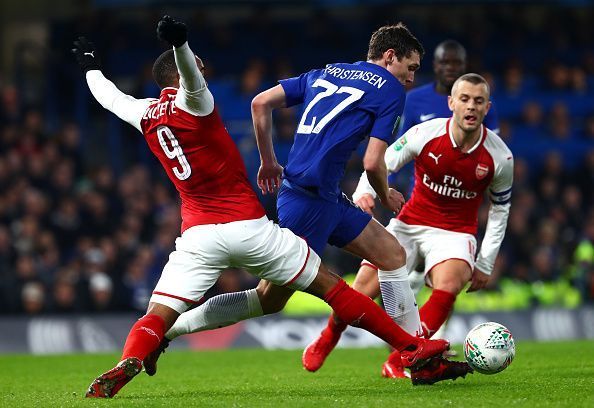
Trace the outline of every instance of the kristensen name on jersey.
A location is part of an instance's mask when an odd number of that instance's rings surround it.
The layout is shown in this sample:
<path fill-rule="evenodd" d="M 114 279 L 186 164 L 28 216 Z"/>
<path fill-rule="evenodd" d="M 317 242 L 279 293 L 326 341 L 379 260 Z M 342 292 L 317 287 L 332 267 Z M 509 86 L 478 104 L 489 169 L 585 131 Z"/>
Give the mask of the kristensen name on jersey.
<path fill-rule="evenodd" d="M 373 86 L 377 87 L 379 90 L 387 81 L 387 80 L 376 74 L 372 72 L 364 70 L 350 70 L 338 67 L 328 64 L 324 70 L 326 74 L 331 75 L 337 78 L 347 80 L 361 80 L 368 83 Z"/>

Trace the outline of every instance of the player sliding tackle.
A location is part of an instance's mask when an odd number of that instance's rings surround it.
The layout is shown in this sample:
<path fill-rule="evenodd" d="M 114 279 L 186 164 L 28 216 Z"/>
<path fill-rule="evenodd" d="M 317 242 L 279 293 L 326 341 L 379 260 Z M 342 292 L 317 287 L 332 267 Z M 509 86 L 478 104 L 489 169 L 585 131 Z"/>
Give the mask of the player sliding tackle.
<path fill-rule="evenodd" d="M 413 336 L 421 335 L 422 331 L 414 295 L 408 283 L 405 251 L 395 238 L 368 214 L 352 204 L 340 191 L 339 184 L 350 156 L 360 142 L 369 136 L 369 143 L 363 162 L 367 174 L 382 204 L 394 212 L 399 212 L 404 201 L 402 195 L 388 186 L 384 154 L 393 137 L 404 105 L 405 85 L 412 83 L 424 48 L 403 24 L 380 27 L 370 38 L 367 61 L 331 64 L 296 77 L 283 80 L 276 86 L 256 96 L 252 103 L 252 114 L 261 160 L 257 183 L 264 193 L 272 193 L 280 186 L 277 204 L 279 224 L 305 239 L 316 253 L 322 253 L 327 243 L 340 247 L 378 266 L 383 300 L 391 317 Z M 270 280 L 262 280 L 255 290 L 221 295 L 211 299 L 199 307 L 182 315 L 165 337 L 171 339 L 182 334 L 224 326 L 249 318 L 280 311 L 294 292 L 292 288 L 276 284 Z M 276 160 L 272 144 L 272 110 L 299 104 L 304 106 L 285 171 Z M 470 369 L 467 364 L 436 358 L 424 367 L 412 367 L 412 384 L 438 381 L 465 375 Z M 147 373 L 154 374 L 159 353 L 167 344 L 167 340 L 144 361 Z M 396 352 L 390 358 L 402 366 L 400 354 Z M 411 366 L 410 362 L 404 360 L 404 365 Z"/>
<path fill-rule="evenodd" d="M 238 150 L 226 130 L 214 106 L 214 101 L 201 72 L 203 65 L 188 46 L 186 25 L 165 15 L 157 26 L 157 36 L 174 47 L 156 59 L 153 69 L 155 80 L 162 90 L 158 99 L 139 100 L 123 93 L 102 74 L 96 50 L 84 37 L 78 39 L 73 50 L 86 78 L 90 90 L 99 103 L 141 132 L 178 191 L 182 202 L 182 233 L 153 293 L 146 314 L 134 324 L 127 338 L 120 361 L 114 368 L 96 378 L 90 386 L 86 396 L 99 398 L 112 397 L 142 369 L 142 361 L 152 352 L 157 351 L 167 331 L 181 314 L 198 301 L 217 280 L 222 270 L 231 267 L 241 267 L 285 290 L 301 290 L 323 299 L 343 321 L 369 331 L 389 343 L 412 365 L 421 364 L 426 360 L 445 351 L 450 346 L 446 340 L 430 341 L 412 336 L 401 328 L 369 298 L 355 291 L 322 264 L 319 257 L 300 237 L 268 220 L 247 179 L 244 165 Z"/>
<path fill-rule="evenodd" d="M 453 112 L 452 118 L 436 119 L 414 126 L 389 148 L 386 154 L 386 164 L 390 172 L 396 172 L 410 161 L 415 160 L 415 183 L 411 199 L 396 218 L 392 219 L 386 229 L 402 243 L 407 253 L 407 270 L 413 272 L 419 259 L 425 259 L 425 279 L 434 290 L 420 312 L 424 335 L 428 338 L 437 331 L 451 313 L 456 297 L 470 280 L 469 292 L 483 289 L 487 283 L 505 232 L 510 205 L 513 171 L 513 156 L 503 141 L 493 132 L 481 125 L 489 107 L 489 88 L 485 79 L 476 74 L 465 74 L 454 83 L 448 105 Z M 304 367 L 312 372 L 318 370 L 339 339 L 346 326 L 333 315 L 319 338 L 306 348 L 303 358 Z M 381 283 L 377 278 L 377 268 L 364 260 L 354 283 L 354 288 L 373 298 L 379 296 Z M 486 190 L 490 192 L 491 204 L 486 231 L 479 255 L 475 263 L 478 210 Z M 370 213 L 374 207 L 375 192 L 364 173 L 353 197 L 359 206 Z M 389 359 L 383 366 L 384 376 L 404 377 L 402 368 Z"/>

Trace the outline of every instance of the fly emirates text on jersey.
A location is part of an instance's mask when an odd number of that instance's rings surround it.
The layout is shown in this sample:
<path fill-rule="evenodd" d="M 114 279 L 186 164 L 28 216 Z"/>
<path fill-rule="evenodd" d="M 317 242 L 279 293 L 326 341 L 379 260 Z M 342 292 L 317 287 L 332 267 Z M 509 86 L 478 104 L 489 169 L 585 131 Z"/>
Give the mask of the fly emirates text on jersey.
<path fill-rule="evenodd" d="M 448 197 L 457 198 L 472 199 L 477 197 L 477 192 L 465 190 L 460 188 L 463 182 L 450 175 L 444 175 L 443 184 L 439 184 L 435 182 L 431 181 L 430 177 L 426 173 L 423 176 L 423 184 L 433 191 L 441 195 Z"/>

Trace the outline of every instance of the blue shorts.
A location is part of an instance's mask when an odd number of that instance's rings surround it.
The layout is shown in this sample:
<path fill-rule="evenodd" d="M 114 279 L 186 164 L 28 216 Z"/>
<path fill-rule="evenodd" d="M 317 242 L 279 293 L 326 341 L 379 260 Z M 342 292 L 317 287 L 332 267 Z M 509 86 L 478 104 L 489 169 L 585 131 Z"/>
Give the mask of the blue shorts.
<path fill-rule="evenodd" d="M 344 194 L 339 198 L 338 202 L 331 202 L 320 197 L 315 193 L 293 185 L 290 188 L 285 180 L 282 185 L 278 195 L 277 204 L 277 210 L 280 226 L 287 228 L 297 235 L 305 239 L 310 247 L 318 254 L 322 254 L 327 243 L 339 247 L 343 247 L 355 239 L 364 229 L 370 221 L 372 217 L 353 204 Z"/>

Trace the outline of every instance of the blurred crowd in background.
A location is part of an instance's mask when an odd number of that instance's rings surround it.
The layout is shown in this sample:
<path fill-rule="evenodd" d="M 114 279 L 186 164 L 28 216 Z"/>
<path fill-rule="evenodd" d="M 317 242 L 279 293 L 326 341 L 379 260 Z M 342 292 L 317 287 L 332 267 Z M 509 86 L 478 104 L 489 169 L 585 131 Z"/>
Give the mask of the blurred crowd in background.
<path fill-rule="evenodd" d="M 307 10 L 303 12 L 264 5 L 244 13 L 220 12 L 215 7 L 179 14 L 190 26 L 190 46 L 205 60 L 209 85 L 228 129 L 243 154 L 252 183 L 260 166 L 250 116 L 250 99 L 279 80 L 331 62 L 364 60 L 371 31 L 387 22 L 404 21 L 424 44 L 427 52 L 414 86 L 432 81 L 431 59 L 434 46 L 448 37 L 459 41 L 468 49 L 469 71 L 482 73 L 489 79 L 500 120 L 500 134 L 516 156 L 513 200 L 507 233 L 488 291 L 501 291 L 502 282 L 517 282 L 534 288 L 561 283 L 579 296 L 579 302 L 594 302 L 594 27 L 594 10 L 585 8 L 552 6 L 484 7 L 406 7 L 388 6 Z M 138 97 L 154 97 L 159 93 L 150 76 L 151 63 L 165 47 L 156 40 L 154 26 L 160 14 L 158 10 L 129 13 L 106 10 L 89 13 L 82 18 L 51 21 L 49 41 L 41 51 L 42 61 L 30 56 L 37 48 L 25 45 L 15 55 L 15 75 L 0 75 L 0 313 L 53 313 L 143 310 L 180 231 L 178 196 L 145 145 L 142 135 L 101 108 L 91 96 L 73 58 L 68 54 L 71 42 L 79 34 L 87 35 L 97 44 L 107 75 L 124 91 Z M 275 148 L 281 165 L 287 160 L 300 107 L 279 111 L 275 117 Z M 257 281 L 242 270 L 227 270 L 209 294 L 246 289 L 255 285 Z M 329 247 L 323 257 L 339 274 L 355 273 L 359 260 Z M 353 191 L 361 172 L 362 147 L 349 164 L 343 186 L 347 195 Z M 398 189 L 408 194 L 411 174 L 408 168 L 394 180 Z M 271 218 L 275 218 L 275 197 L 261 197 Z M 480 212 L 481 234 L 487 218 L 486 205 Z M 381 222 L 387 222 L 390 214 L 378 213 Z"/>

